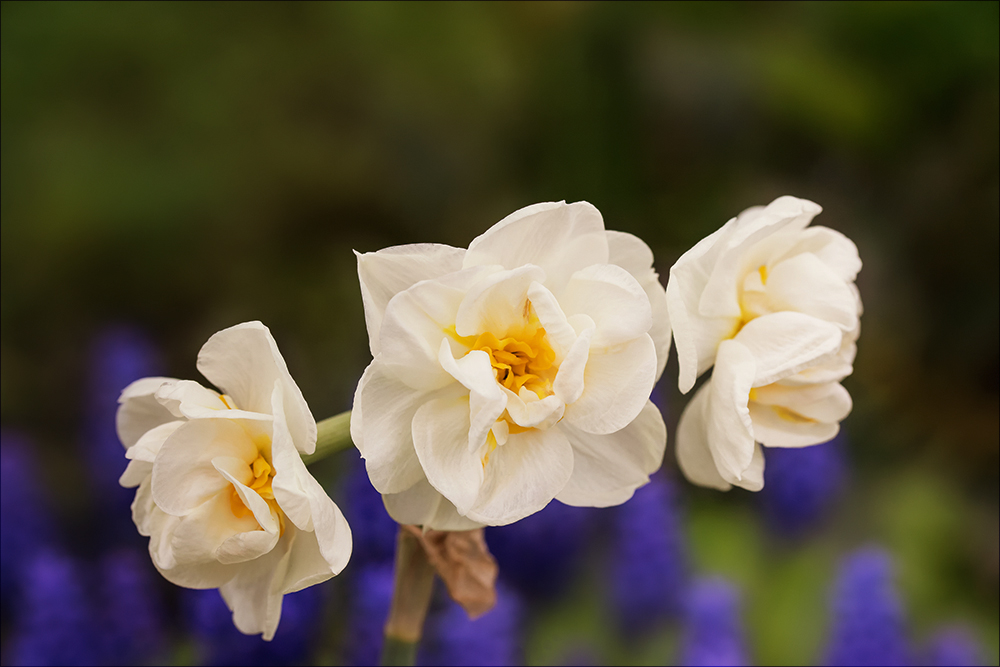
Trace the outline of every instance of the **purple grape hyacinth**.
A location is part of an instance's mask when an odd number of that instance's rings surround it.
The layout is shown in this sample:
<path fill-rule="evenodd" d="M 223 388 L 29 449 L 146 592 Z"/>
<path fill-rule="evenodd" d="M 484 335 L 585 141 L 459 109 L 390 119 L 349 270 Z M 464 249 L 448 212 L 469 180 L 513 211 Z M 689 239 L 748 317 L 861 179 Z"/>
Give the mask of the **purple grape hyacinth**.
<path fill-rule="evenodd" d="M 842 433 L 826 443 L 800 448 L 769 448 L 766 455 L 766 466 L 764 472 L 764 487 L 756 496 L 761 503 L 763 513 L 769 525 L 777 532 L 790 536 L 801 534 L 821 520 L 844 490 L 847 474 L 843 437 Z"/>
<path fill-rule="evenodd" d="M 646 632 L 680 611 L 681 600 L 686 572 L 686 560 L 680 523 L 676 506 L 676 494 L 673 483 L 660 471 L 651 477 L 650 483 L 636 491 L 633 497 L 614 511 L 615 537 L 612 548 L 612 560 L 610 576 L 612 603 L 623 630 L 631 637 Z"/>
<path fill-rule="evenodd" d="M 881 549 L 869 547 L 858 550 L 848 555 L 842 563 L 834 586 L 832 602 L 832 624 L 825 664 L 854 666 L 875 665 L 897 666 L 910 664 L 910 649 L 907 641 L 903 605 L 893 584 L 893 570 L 890 555 Z"/>
<path fill-rule="evenodd" d="M 392 562 L 386 563 L 370 563 L 353 572 L 349 582 L 351 587 L 351 608 L 344 652 L 344 662 L 348 665 L 374 665 L 379 663 L 384 637 L 384 629 L 392 600 L 394 567 Z"/>
<path fill-rule="evenodd" d="M 681 649 L 681 664 L 697 667 L 717 665 L 744 665 L 749 664 L 740 614 L 740 596 L 735 586 L 722 578 L 697 579 L 687 591 L 684 599 L 682 644 Z"/>
<path fill-rule="evenodd" d="M 441 606 L 431 611 L 426 622 L 423 640 L 418 650 L 417 665 L 463 666 L 481 666 L 521 664 L 523 603 L 516 592 L 502 584 L 497 585 L 497 602 L 494 608 L 476 620 L 470 620 L 464 609 L 444 594 Z"/>

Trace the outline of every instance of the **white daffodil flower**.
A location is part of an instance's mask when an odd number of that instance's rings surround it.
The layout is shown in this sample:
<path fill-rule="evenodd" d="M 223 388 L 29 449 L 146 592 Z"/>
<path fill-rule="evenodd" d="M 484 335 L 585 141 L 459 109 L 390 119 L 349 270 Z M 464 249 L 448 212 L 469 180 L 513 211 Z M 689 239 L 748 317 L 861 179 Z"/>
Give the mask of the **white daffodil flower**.
<path fill-rule="evenodd" d="M 268 329 L 259 322 L 249 322 L 215 333 L 201 349 L 197 364 L 201 373 L 225 393 L 220 394 L 195 382 L 158 377 L 140 379 L 122 390 L 116 426 L 130 462 L 119 483 L 126 487 L 138 487 L 132 507 L 134 521 L 141 535 L 149 536 L 152 562 L 166 579 L 180 586 L 199 589 L 219 588 L 240 631 L 272 639 L 280 620 L 282 596 L 328 579 L 345 568 L 352 550 L 351 530 L 339 509 L 305 467 L 300 455 L 314 453 L 318 426 L 291 376 Z"/>
<path fill-rule="evenodd" d="M 670 340 L 665 294 L 652 267 L 653 256 L 647 245 L 633 235 L 605 230 L 600 212 L 587 202 L 535 204 L 515 212 L 472 241 L 468 250 L 433 244 L 406 245 L 358 255 L 360 281 L 373 359 L 357 386 L 351 423 L 352 439 L 364 457 L 370 478 L 396 521 L 444 531 L 512 523 L 539 510 L 554 498 L 571 505 L 608 506 L 623 503 L 661 464 L 667 437 L 662 417 L 647 398 L 665 363 Z"/>
<path fill-rule="evenodd" d="M 759 443 L 772 447 L 800 447 L 824 442 L 836 435 L 841 420 L 851 411 L 851 398 L 838 382 L 851 373 L 860 328 L 861 302 L 854 280 L 862 265 L 855 244 L 841 234 L 825 227 L 806 227 L 821 208 L 812 202 L 783 196 L 767 206 L 749 209 L 685 253 L 672 268 L 666 292 L 680 368 L 679 387 L 685 393 L 692 388 L 698 375 L 715 366 L 712 378 L 699 390 L 684 411 L 678 427 L 677 454 L 682 471 L 695 483 L 727 490 L 733 484 L 755 491 L 763 486 L 763 455 Z"/>

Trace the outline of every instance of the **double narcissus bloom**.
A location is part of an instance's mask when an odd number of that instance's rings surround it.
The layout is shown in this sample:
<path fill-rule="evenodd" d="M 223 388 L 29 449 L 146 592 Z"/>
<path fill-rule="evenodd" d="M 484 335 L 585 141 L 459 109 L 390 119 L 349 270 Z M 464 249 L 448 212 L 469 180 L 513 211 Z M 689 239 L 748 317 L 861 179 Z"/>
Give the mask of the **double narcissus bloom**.
<path fill-rule="evenodd" d="M 259 322 L 249 322 L 215 333 L 198 354 L 198 368 L 223 394 L 194 382 L 160 377 L 138 379 L 123 390 L 117 417 L 118 432 L 130 462 L 120 481 L 125 487 L 138 487 L 132 509 L 138 532 L 150 537 L 149 549 L 154 564 L 167 580 L 188 588 L 218 588 L 233 613 L 234 623 L 242 632 L 272 638 L 280 620 L 282 596 L 328 579 L 346 567 L 352 548 L 350 528 L 338 508 L 304 466 L 301 456 L 316 450 L 317 425 L 299 389 L 291 377 L 268 329 Z"/>
<path fill-rule="evenodd" d="M 685 393 L 693 387 L 696 377 L 714 365 L 713 374 L 687 406 L 678 425 L 677 454 L 681 469 L 692 482 L 725 490 L 734 484 L 754 491 L 762 488 L 764 459 L 760 443 L 769 447 L 800 447 L 826 442 L 837 434 L 840 422 L 852 409 L 851 397 L 838 382 L 851 373 L 860 328 L 861 300 L 853 281 L 862 267 L 855 244 L 840 233 L 824 227 L 806 227 L 821 208 L 810 201 L 785 196 L 764 207 L 748 209 L 684 254 L 671 269 L 666 292 L 671 323 L 678 353 L 680 390 Z"/>
<path fill-rule="evenodd" d="M 399 522 L 443 530 L 462 530 L 510 523 L 538 511 L 555 498 L 569 505 L 606 506 L 622 503 L 660 466 L 667 438 L 662 418 L 648 396 L 665 363 L 670 341 L 665 294 L 652 267 L 652 253 L 642 241 L 629 234 L 606 231 L 599 211 L 586 202 L 569 203 L 540 203 L 515 212 L 472 241 L 468 250 L 433 243 L 398 246 L 358 256 L 360 280 L 373 359 L 357 387 L 351 424 L 352 439 L 364 457 L 372 484 L 382 493 L 389 513 Z"/>

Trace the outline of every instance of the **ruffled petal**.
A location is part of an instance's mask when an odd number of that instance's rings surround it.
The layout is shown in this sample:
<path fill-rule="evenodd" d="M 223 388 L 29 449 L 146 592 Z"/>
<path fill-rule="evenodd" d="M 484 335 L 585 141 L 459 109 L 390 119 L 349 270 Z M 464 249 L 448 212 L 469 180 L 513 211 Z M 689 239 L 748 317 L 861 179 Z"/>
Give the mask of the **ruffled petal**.
<path fill-rule="evenodd" d="M 709 445 L 708 429 L 710 398 L 711 400 L 710 381 L 699 388 L 685 408 L 678 423 L 676 438 L 676 455 L 679 467 L 687 479 L 697 485 L 728 491 L 732 486 L 720 474 Z"/>
<path fill-rule="evenodd" d="M 654 343 L 657 353 L 657 380 L 661 376 L 667 361 L 671 340 L 671 328 L 665 290 L 659 279 L 659 275 L 653 267 L 653 253 L 645 242 L 632 234 L 608 230 L 607 235 L 609 247 L 609 263 L 620 266 L 628 271 L 638 282 L 645 292 L 651 304 L 652 324 L 648 332 Z"/>
<path fill-rule="evenodd" d="M 284 414 L 297 449 L 304 454 L 314 454 L 317 434 L 316 422 L 299 388 L 292 378 L 268 328 L 258 321 L 237 325 L 214 334 L 199 351 L 197 366 L 200 372 L 216 386 L 235 399 L 238 409 L 267 414 L 271 412 L 271 396 L 275 380 L 283 384 Z"/>
<path fill-rule="evenodd" d="M 800 313 L 787 311 L 767 315 L 753 319 L 744 326 L 734 339 L 748 349 L 756 362 L 757 374 L 752 386 L 761 387 L 790 376 L 810 366 L 831 360 L 840 348 L 842 339 L 841 329 L 834 324 Z"/>
<path fill-rule="evenodd" d="M 231 404 L 226 402 L 218 393 L 193 381 L 183 380 L 163 385 L 156 393 L 155 398 L 173 414 L 185 419 L 217 418 L 222 419 L 248 419 L 266 421 L 271 419 L 270 413 L 252 412 L 233 408 Z"/>
<path fill-rule="evenodd" d="M 499 272 L 484 278 L 471 287 L 463 299 L 455 316 L 455 328 L 459 336 L 474 336 L 486 332 L 491 332 L 499 338 L 504 338 L 510 330 L 520 330 L 524 325 L 527 311 L 528 290 L 532 283 L 544 281 L 545 273 L 540 267 L 532 265 L 527 265 Z"/>
<path fill-rule="evenodd" d="M 461 269 L 466 250 L 440 244 L 410 244 L 386 248 L 373 253 L 355 253 L 357 257 L 359 278 L 372 357 L 376 357 L 381 351 L 379 342 L 382 322 L 388 302 L 397 294 L 424 280 L 431 280 Z"/>
<path fill-rule="evenodd" d="M 457 312 L 468 290 L 497 267 L 477 267 L 472 269 L 446 275 L 438 279 L 420 282 L 396 295 L 388 304 L 382 324 L 381 351 L 382 362 L 390 373 L 414 389 L 429 390 L 437 389 L 453 381 L 437 360 L 442 340 L 453 338 Z"/>
<path fill-rule="evenodd" d="M 282 598 L 281 586 L 285 579 L 290 560 L 290 540 L 281 540 L 278 547 L 258 559 L 242 564 L 232 579 L 220 587 L 220 593 L 232 612 L 234 625 L 245 634 L 262 634 L 262 638 L 267 641 L 272 639 L 280 621 Z"/>
<path fill-rule="evenodd" d="M 418 408 L 413 419 L 412 428 L 415 451 L 429 482 L 453 504 L 464 515 L 476 500 L 483 482 L 483 464 L 477 455 L 469 450 L 468 441 L 470 425 L 468 397 L 442 398 L 429 401 Z"/>
<path fill-rule="evenodd" d="M 773 311 L 788 310 L 800 312 L 836 324 L 845 331 L 853 330 L 858 324 L 858 311 L 857 300 L 848 283 L 842 280 L 837 274 L 815 255 L 811 253 L 801 253 L 770 268 L 766 285 L 766 292 Z"/>
<path fill-rule="evenodd" d="M 119 480 L 120 485 L 127 488 L 135 487 L 151 474 L 154 461 L 164 441 L 185 422 L 181 421 L 172 421 L 155 427 L 141 437 L 138 442 L 126 451 L 126 458 L 131 461 Z"/>
<path fill-rule="evenodd" d="M 760 442 L 769 447 L 796 448 L 814 445 L 829 441 L 839 433 L 839 422 L 828 423 L 811 420 L 790 418 L 788 414 L 773 406 L 751 403 L 749 409 L 755 436 Z"/>
<path fill-rule="evenodd" d="M 442 340 L 439 352 L 439 360 L 443 368 L 462 385 L 469 390 L 469 416 L 468 447 L 470 452 L 474 452 L 485 443 L 488 432 L 507 407 L 508 399 L 506 393 L 497 382 L 489 356 L 483 350 L 472 350 L 459 359 L 452 358 L 452 350 L 447 341 Z"/>
<path fill-rule="evenodd" d="M 657 365 L 656 352 L 651 338 L 646 334 L 625 344 L 604 350 L 591 349 L 584 374 L 584 390 L 577 401 L 567 406 L 564 418 L 566 422 L 581 430 L 595 434 L 613 433 L 625 427 L 639 414 L 648 399 L 653 386 Z"/>
<path fill-rule="evenodd" d="M 212 459 L 222 456 L 239 458 L 247 463 L 244 483 L 249 482 L 252 476 L 249 466 L 257 456 L 258 450 L 245 429 L 236 422 L 225 420 L 196 420 L 184 424 L 165 440 L 153 465 L 152 478 L 153 497 L 157 505 L 165 512 L 179 516 L 184 515 L 202 505 L 230 484 L 212 464 Z"/>
<path fill-rule="evenodd" d="M 777 406 L 807 419 L 829 423 L 842 421 L 852 410 L 852 402 L 850 395 L 839 383 L 832 382 L 821 384 L 802 386 L 786 386 L 778 384 L 767 385 L 754 390 L 751 401 L 761 405 Z"/>
<path fill-rule="evenodd" d="M 557 426 L 546 430 L 532 429 L 522 433 L 510 435 L 505 445 L 496 448 L 490 455 L 485 465 L 485 474 L 481 489 L 473 507 L 466 513 L 469 518 L 490 525 L 506 525 L 543 509 L 565 486 L 573 472 L 573 451 L 568 440 Z"/>
<path fill-rule="evenodd" d="M 425 476 L 413 448 L 412 421 L 417 409 L 426 402 L 439 396 L 439 392 L 427 392 L 415 390 L 398 380 L 385 369 L 380 356 L 369 365 L 358 386 L 351 418 L 352 438 L 364 458 L 368 474 L 374 487 L 383 493 L 395 493 L 406 489 Z"/>
<path fill-rule="evenodd" d="M 814 226 L 801 231 L 797 237 L 795 244 L 791 247 L 782 259 L 788 258 L 801 253 L 811 253 L 815 255 L 844 282 L 853 282 L 862 268 L 862 263 L 856 245 L 848 238 L 838 231 L 822 226 Z"/>
<path fill-rule="evenodd" d="M 422 479 L 409 489 L 400 493 L 383 495 L 383 500 L 388 513 L 397 522 L 404 525 L 419 525 L 426 529 L 460 531 L 476 529 L 485 525 L 459 514 L 454 505 L 431 485 L 426 479 Z"/>
<path fill-rule="evenodd" d="M 750 466 L 754 452 L 754 434 L 748 407 L 749 396 L 756 370 L 755 358 L 746 347 L 735 341 L 725 341 L 720 344 L 718 356 L 709 386 L 710 396 L 709 405 L 706 411 L 708 444 L 720 475 L 731 484 L 742 485 L 743 476 Z"/>
<path fill-rule="evenodd" d="M 119 438 L 126 449 L 132 447 L 146 432 L 168 421 L 172 421 L 177 418 L 155 398 L 156 392 L 164 385 L 177 383 L 177 379 L 162 377 L 148 377 L 134 381 L 123 390 L 118 400 L 119 406 L 116 415 L 116 427 Z"/>
<path fill-rule="evenodd" d="M 609 435 L 595 435 L 579 430 L 568 424 L 560 424 L 559 428 L 566 436 L 573 449 L 573 472 L 565 487 L 556 495 L 556 499 L 568 505 L 581 506 L 606 507 L 621 504 L 630 498 L 636 489 L 649 481 L 649 475 L 658 469 L 662 463 L 667 437 L 666 428 L 658 408 L 648 401 L 636 419 L 620 431 Z"/>
<path fill-rule="evenodd" d="M 608 260 L 608 249 L 603 220 L 599 211 L 587 202 L 566 203 L 556 202 L 537 204 L 523 208 L 509 215 L 471 242 L 463 263 L 464 267 L 495 264 L 511 269 L 531 264 L 541 267 L 546 275 L 545 285 L 557 295 L 573 273 L 592 264 L 606 264 Z"/>
<path fill-rule="evenodd" d="M 649 297 L 635 278 L 624 269 L 615 265 L 607 264 L 587 267 L 573 274 L 559 298 L 559 302 L 567 317 L 579 314 L 586 314 L 595 322 L 596 328 L 592 344 L 597 347 L 605 347 L 625 343 L 648 333 L 652 325 L 652 315 Z"/>

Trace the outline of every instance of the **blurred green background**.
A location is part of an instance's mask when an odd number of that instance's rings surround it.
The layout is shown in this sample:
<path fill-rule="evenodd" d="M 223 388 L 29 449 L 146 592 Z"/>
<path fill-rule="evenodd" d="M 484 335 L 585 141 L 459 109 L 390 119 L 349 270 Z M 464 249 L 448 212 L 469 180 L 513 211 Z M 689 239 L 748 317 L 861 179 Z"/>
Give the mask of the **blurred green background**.
<path fill-rule="evenodd" d="M 996 663 L 998 618 L 1000 378 L 998 335 L 1000 217 L 998 3 L 835 3 L 111 4 L 5 2 L 2 6 L 2 149 L 2 305 L 1 422 L 34 438 L 67 522 L 86 511 L 86 486 L 79 473 L 88 342 L 112 323 L 141 326 L 163 350 L 167 374 L 195 379 L 194 355 L 212 332 L 242 321 L 260 319 L 271 328 L 317 419 L 346 410 L 369 354 L 353 253 L 428 240 L 462 246 L 516 208 L 542 200 L 588 200 L 601 210 L 608 228 L 636 233 L 652 246 L 662 280 L 678 255 L 743 209 L 790 193 L 822 204 L 818 223 L 843 231 L 857 243 L 865 266 L 857 282 L 866 306 L 855 374 L 845 382 L 856 403 L 846 423 L 853 472 L 851 492 L 826 532 L 803 544 L 772 543 L 762 533 L 748 494 L 683 489 L 695 568 L 731 576 L 746 587 L 751 646 L 759 662 L 808 660 L 821 644 L 828 584 L 838 553 L 869 540 L 885 544 L 899 561 L 900 587 L 916 630 L 956 618 L 974 625 Z M 538 621 L 552 630 L 529 646 L 529 661 L 544 661 L 570 611 Z M 670 436 L 686 399 L 666 384 Z M 587 614 L 587 603 L 573 600 L 573 614 Z"/>

